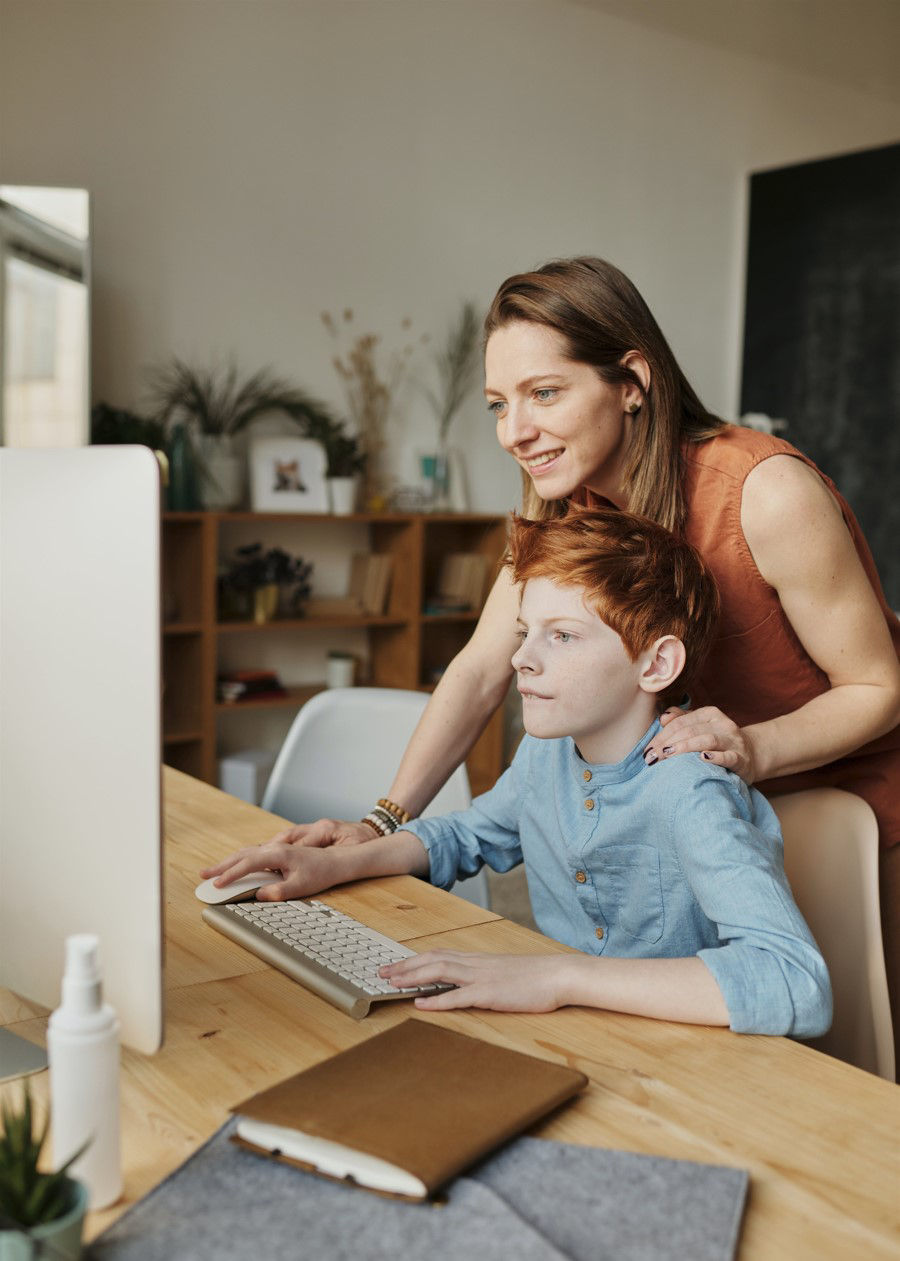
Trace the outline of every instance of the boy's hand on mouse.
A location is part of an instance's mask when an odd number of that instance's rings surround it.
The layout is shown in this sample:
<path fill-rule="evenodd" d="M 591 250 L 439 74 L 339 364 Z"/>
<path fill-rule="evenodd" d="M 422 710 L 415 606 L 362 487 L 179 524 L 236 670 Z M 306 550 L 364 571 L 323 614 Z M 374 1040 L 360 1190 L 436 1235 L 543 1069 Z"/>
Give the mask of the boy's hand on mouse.
<path fill-rule="evenodd" d="M 254 871 L 272 870 L 274 878 L 273 883 L 262 886 L 256 893 L 258 901 L 281 901 L 317 893 L 334 883 L 334 864 L 328 852 L 279 842 L 273 840 L 259 846 L 246 847 L 230 855 L 216 864 L 201 871 L 201 878 L 213 878 L 216 886 L 221 888 Z"/>
<path fill-rule="evenodd" d="M 495 955 L 439 950 L 417 955 L 379 969 L 379 975 L 399 988 L 440 982 L 454 984 L 457 988 L 435 995 L 417 998 L 414 1003 L 422 1010 L 448 1010 L 456 1008 L 473 1007 L 502 1011 L 547 1012 L 563 1005 L 562 976 L 566 956 L 529 956 Z"/>

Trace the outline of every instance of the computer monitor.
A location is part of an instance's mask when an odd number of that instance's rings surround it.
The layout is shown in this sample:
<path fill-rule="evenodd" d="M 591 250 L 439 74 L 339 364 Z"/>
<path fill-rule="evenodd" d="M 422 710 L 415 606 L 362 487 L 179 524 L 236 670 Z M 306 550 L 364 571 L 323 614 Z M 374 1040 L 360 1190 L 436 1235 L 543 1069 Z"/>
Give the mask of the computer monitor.
<path fill-rule="evenodd" d="M 144 447 L 120 446 L 49 450 L 0 449 L 0 986 L 50 1009 L 59 1003 L 65 937 L 78 931 L 98 934 L 105 995 L 118 1012 L 123 1043 L 148 1054 L 161 1046 L 163 1019 L 162 948 L 159 469 L 154 454 Z"/>

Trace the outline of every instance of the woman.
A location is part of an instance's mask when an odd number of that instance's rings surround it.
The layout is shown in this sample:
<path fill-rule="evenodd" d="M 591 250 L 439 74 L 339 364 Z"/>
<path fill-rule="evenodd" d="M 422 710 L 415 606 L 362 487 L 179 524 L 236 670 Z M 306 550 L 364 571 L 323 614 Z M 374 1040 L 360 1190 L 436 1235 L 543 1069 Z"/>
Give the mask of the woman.
<path fill-rule="evenodd" d="M 646 750 L 647 763 L 695 750 L 770 794 L 826 784 L 849 789 L 870 801 L 878 819 L 883 852 L 882 904 L 894 1010 L 900 1011 L 900 715 L 900 624 L 886 604 L 867 545 L 847 504 L 805 456 L 777 438 L 729 425 L 707 413 L 684 376 L 641 295 L 619 270 L 600 259 L 581 258 L 548 264 L 536 272 L 512 277 L 501 286 L 486 317 L 485 391 L 501 445 L 523 468 L 523 516 L 542 517 L 566 513 L 569 504 L 610 503 L 648 516 L 687 538 L 701 553 L 719 582 L 723 608 L 719 637 L 689 712 L 670 710 L 664 718 L 665 744 Z M 399 815 L 420 813 L 469 749 L 506 693 L 516 641 L 517 594 L 505 570 L 496 581 L 471 640 L 449 666 L 418 727 L 384 803 L 366 823 L 319 822 L 290 829 L 286 838 L 307 844 L 355 843 L 369 839 Z"/>

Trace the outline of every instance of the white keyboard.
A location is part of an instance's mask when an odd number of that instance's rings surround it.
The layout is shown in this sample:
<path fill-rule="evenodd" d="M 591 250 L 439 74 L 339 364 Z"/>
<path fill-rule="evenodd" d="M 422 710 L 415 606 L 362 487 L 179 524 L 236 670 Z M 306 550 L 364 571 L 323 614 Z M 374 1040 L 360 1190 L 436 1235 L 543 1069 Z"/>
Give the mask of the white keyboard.
<path fill-rule="evenodd" d="M 206 907 L 201 914 L 207 923 L 357 1020 L 368 1014 L 372 1003 L 438 992 L 454 987 L 444 984 L 398 989 L 377 975 L 380 966 L 414 955 L 415 951 L 373 930 L 357 920 L 314 899 L 279 902 L 242 902 Z"/>

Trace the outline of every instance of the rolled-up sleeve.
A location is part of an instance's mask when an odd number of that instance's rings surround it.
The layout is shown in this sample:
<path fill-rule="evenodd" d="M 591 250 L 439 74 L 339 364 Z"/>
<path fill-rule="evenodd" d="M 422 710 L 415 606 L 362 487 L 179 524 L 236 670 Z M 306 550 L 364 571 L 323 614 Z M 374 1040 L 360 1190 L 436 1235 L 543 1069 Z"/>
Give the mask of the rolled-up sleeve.
<path fill-rule="evenodd" d="M 428 853 L 430 865 L 430 883 L 447 889 L 458 879 L 473 875 L 485 864 L 499 872 L 507 871 L 523 861 L 519 835 L 519 819 L 523 786 L 527 781 L 526 769 L 527 751 L 521 747 L 511 765 L 490 791 L 477 797 L 468 809 L 432 818 L 418 818 L 403 827 L 418 837 Z"/>
<path fill-rule="evenodd" d="M 814 1037 L 828 1030 L 832 1016 L 831 987 L 826 965 L 792 896 L 783 866 L 783 849 L 774 814 L 771 833 L 753 823 L 748 795 L 735 776 L 711 770 L 710 777 L 696 783 L 679 799 L 673 815 L 674 845 L 683 871 L 705 916 L 716 924 L 721 945 L 696 952 L 716 979 L 729 1012 L 731 1029 L 736 1032 Z"/>

